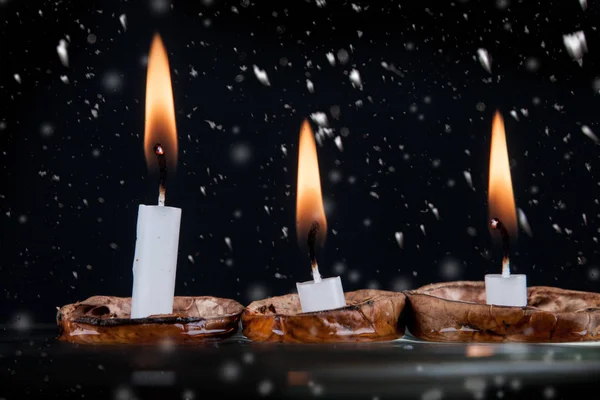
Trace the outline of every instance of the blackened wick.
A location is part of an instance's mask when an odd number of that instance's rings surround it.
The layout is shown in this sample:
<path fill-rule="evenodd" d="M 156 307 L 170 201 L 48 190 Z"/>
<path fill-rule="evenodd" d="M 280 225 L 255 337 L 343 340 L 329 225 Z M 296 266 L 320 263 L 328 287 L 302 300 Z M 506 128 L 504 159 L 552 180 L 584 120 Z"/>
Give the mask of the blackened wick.
<path fill-rule="evenodd" d="M 316 237 L 320 227 L 319 223 L 314 220 L 309 231 L 308 236 L 307 242 L 309 251 L 309 256 L 313 269 L 317 265 L 315 249 Z"/>
<path fill-rule="evenodd" d="M 503 258 L 502 262 L 503 270 L 503 274 L 510 273 L 509 267 L 510 239 L 508 231 L 503 223 L 497 218 L 492 218 L 490 222 L 490 226 L 494 229 L 499 229 L 502 240 L 503 246 Z"/>
<path fill-rule="evenodd" d="M 155 154 L 156 154 L 159 167 L 159 205 L 164 205 L 166 192 L 167 167 L 165 151 L 163 146 L 158 142 L 154 147 Z"/>

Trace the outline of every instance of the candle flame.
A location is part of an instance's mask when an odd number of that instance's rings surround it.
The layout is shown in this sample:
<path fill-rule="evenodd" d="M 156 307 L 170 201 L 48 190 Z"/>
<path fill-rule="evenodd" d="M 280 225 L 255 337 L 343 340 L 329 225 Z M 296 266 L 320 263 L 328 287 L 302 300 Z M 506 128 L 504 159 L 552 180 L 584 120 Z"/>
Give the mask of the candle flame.
<path fill-rule="evenodd" d="M 517 235 L 517 223 L 516 210 L 513 192 L 509 162 L 503 119 L 500 113 L 496 112 L 493 122 L 489 170 L 488 202 L 489 212 L 489 219 L 496 218 L 500 220 L 512 235 Z"/>
<path fill-rule="evenodd" d="M 319 168 L 314 134 L 307 120 L 304 120 L 300 132 L 298 167 L 296 217 L 296 230 L 299 243 L 306 245 L 308 234 L 314 221 L 318 222 L 320 227 L 316 239 L 316 243 L 323 245 L 325 241 L 327 229 L 327 225 L 322 198 Z"/>
<path fill-rule="evenodd" d="M 178 147 L 174 104 L 168 58 L 163 42 L 159 34 L 155 34 L 151 45 L 148 60 L 145 108 L 145 123 L 144 142 L 145 156 L 149 168 L 153 169 L 157 167 L 155 145 L 160 144 L 170 168 L 176 167 Z"/>

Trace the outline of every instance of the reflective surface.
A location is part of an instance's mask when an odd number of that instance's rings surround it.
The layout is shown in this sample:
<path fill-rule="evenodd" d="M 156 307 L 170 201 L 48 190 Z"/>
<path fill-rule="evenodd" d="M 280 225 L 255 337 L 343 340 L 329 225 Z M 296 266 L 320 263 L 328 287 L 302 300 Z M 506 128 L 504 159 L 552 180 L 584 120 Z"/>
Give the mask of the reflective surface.
<path fill-rule="evenodd" d="M 199 399 L 208 394 L 249 398 L 327 398 L 362 399 L 411 398 L 427 400 L 454 399 L 538 398 L 545 399 L 570 398 L 568 393 L 595 390 L 600 372 L 600 345 L 458 344 L 429 343 L 406 339 L 382 343 L 331 345 L 293 345 L 252 343 L 240 336 L 200 346 L 173 346 L 166 343 L 161 346 L 105 346 L 77 345 L 55 341 L 55 327 L 47 326 L 25 332 L 0 329 L 0 399 L 56 398 L 144 399 L 148 398 Z"/>

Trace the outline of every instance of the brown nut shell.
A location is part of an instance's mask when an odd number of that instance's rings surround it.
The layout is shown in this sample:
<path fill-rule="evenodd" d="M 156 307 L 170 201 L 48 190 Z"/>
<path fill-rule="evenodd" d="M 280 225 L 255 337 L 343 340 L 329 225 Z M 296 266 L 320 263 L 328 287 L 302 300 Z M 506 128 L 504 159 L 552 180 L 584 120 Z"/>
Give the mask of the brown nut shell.
<path fill-rule="evenodd" d="M 407 326 L 410 333 L 419 338 L 432 341 L 455 342 L 566 342 L 595 341 L 600 340 L 600 294 L 541 286 L 528 288 L 528 306 L 524 307 L 486 305 L 484 282 L 457 281 L 427 285 L 415 290 L 405 291 L 408 299 Z"/>
<path fill-rule="evenodd" d="M 397 339 L 404 334 L 404 325 L 401 320 L 406 298 L 402 293 L 378 290 L 359 290 L 345 293 L 346 307 L 318 312 L 302 313 L 298 294 L 292 294 L 252 302 L 242 313 L 242 324 L 244 336 L 254 341 L 267 342 L 310 343 L 353 342 L 381 341 Z"/>
<path fill-rule="evenodd" d="M 118 344 L 195 343 L 209 339 L 224 338 L 234 334 L 238 331 L 240 317 L 244 307 L 234 300 L 212 297 L 174 297 L 173 314 L 155 315 L 146 318 L 130 319 L 131 298 L 104 296 L 94 296 L 83 301 L 63 306 L 57 313 L 57 322 L 59 329 L 59 340 L 85 344 Z"/>

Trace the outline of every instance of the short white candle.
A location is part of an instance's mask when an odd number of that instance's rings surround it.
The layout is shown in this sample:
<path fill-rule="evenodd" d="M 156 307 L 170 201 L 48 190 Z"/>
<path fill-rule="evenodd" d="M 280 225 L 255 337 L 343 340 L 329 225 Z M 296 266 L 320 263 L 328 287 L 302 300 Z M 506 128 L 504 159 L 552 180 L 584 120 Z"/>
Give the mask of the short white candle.
<path fill-rule="evenodd" d="M 327 225 L 322 198 L 318 160 L 314 135 L 308 121 L 304 120 L 300 132 L 298 167 L 296 222 L 297 233 L 300 240 L 307 238 L 307 242 L 312 270 L 313 280 L 305 282 L 296 283 L 302 312 L 314 312 L 340 308 L 346 306 L 344 293 L 340 277 L 335 277 L 323 279 L 320 275 L 315 252 L 315 246 L 319 243 L 323 245 L 327 230 Z"/>
<path fill-rule="evenodd" d="M 133 285 L 131 311 L 131 318 L 144 318 L 152 315 L 173 313 L 173 307 L 181 214 L 181 209 L 173 207 L 139 205 L 137 227 L 137 235 L 133 268 Z"/>
<path fill-rule="evenodd" d="M 505 253 L 502 262 L 502 274 L 491 274 L 485 275 L 485 281 L 486 303 L 490 305 L 510 306 L 521 307 L 527 306 L 528 299 L 527 296 L 527 282 L 526 275 L 522 274 L 516 274 L 512 275 L 510 272 L 510 264 L 508 250 L 508 243 L 509 239 L 507 230 L 501 222 L 495 218 L 491 220 L 492 228 L 500 230 L 503 240 Z"/>
<path fill-rule="evenodd" d="M 486 303 L 490 305 L 512 306 L 519 307 L 527 306 L 527 284 L 526 275 L 522 274 L 517 274 L 505 276 L 501 274 L 489 274 L 485 276 Z"/>
<path fill-rule="evenodd" d="M 313 270 L 313 280 L 296 284 L 301 305 L 302 312 L 312 312 L 321 311 L 345 307 L 346 305 L 344 293 L 340 277 L 335 277 L 322 279 L 317 268 Z"/>

